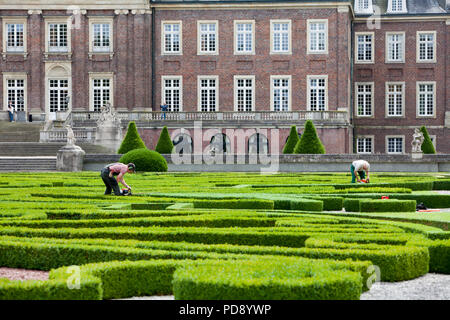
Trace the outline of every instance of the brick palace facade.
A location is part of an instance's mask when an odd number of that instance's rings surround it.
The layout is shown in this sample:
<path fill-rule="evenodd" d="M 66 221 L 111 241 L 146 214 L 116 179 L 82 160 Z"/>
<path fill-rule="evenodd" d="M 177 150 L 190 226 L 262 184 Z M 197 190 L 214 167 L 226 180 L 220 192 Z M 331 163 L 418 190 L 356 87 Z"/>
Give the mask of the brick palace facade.
<path fill-rule="evenodd" d="M 194 150 L 207 148 L 210 142 L 217 143 L 229 152 L 237 152 L 231 130 L 242 129 L 245 133 L 245 152 L 280 152 L 293 124 L 302 132 L 305 119 L 312 119 L 328 153 L 378 153 L 401 154 L 410 152 L 413 129 L 425 125 L 439 153 L 450 154 L 450 0 L 445 0 L 267 1 L 217 1 L 121 0 L 99 1 L 71 0 L 8 1 L 0 0 L 0 73 L 0 118 L 7 121 L 7 103 L 34 121 L 55 120 L 58 114 L 71 110 L 81 126 L 90 126 L 101 106 L 108 102 L 126 119 L 136 120 L 141 135 L 149 148 L 154 148 L 162 127 L 166 125 L 171 133 L 185 131 L 173 138 L 177 143 L 182 135 Z M 191 142 L 193 129 L 200 119 L 203 132 L 213 128 L 222 133 L 204 141 L 199 146 Z M 165 115 L 159 111 L 162 104 L 169 106 Z M 273 147 L 270 140 L 276 138 L 279 146 Z"/>

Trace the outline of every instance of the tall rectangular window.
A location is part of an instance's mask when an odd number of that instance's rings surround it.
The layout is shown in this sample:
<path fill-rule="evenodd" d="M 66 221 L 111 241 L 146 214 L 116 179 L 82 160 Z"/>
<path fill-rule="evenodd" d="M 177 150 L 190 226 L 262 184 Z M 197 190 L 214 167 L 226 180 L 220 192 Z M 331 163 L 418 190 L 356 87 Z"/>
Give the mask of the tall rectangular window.
<path fill-rule="evenodd" d="M 271 76 L 271 94 L 272 110 L 277 112 L 280 111 L 290 111 L 290 76 Z"/>
<path fill-rule="evenodd" d="M 68 107 L 68 92 L 69 88 L 68 84 L 68 80 L 64 79 L 49 79 L 49 102 L 50 112 L 66 111 Z"/>
<path fill-rule="evenodd" d="M 49 33 L 48 37 L 49 41 L 48 46 L 49 52 L 68 52 L 68 28 L 67 23 L 50 23 L 48 27 Z"/>
<path fill-rule="evenodd" d="M 357 140 L 357 153 L 362 154 L 369 154 L 373 153 L 373 137 L 358 137 Z"/>
<path fill-rule="evenodd" d="M 403 116 L 404 96 L 404 83 L 386 83 L 386 92 L 387 112 L 387 116 Z"/>
<path fill-rule="evenodd" d="M 328 53 L 328 24 L 327 20 L 308 20 L 308 54 L 319 54 Z"/>
<path fill-rule="evenodd" d="M 111 27 L 109 23 L 94 23 L 93 26 L 93 51 L 96 52 L 110 52 L 110 31 Z"/>
<path fill-rule="evenodd" d="M 199 77 L 198 83 L 199 87 L 199 111 L 204 112 L 213 112 L 217 111 L 218 103 L 218 77 Z"/>
<path fill-rule="evenodd" d="M 386 34 L 387 42 L 387 62 L 400 62 L 398 63 L 404 62 L 405 42 L 405 34 L 403 33 L 388 33 Z"/>
<path fill-rule="evenodd" d="M 417 32 L 417 62 L 436 62 L 436 41 L 435 36 L 436 38 L 436 32 Z"/>
<path fill-rule="evenodd" d="M 7 81 L 6 79 L 7 87 L 7 100 L 8 98 L 7 104 L 12 101 L 12 105 L 15 111 L 24 111 L 25 109 L 25 80 L 23 79 L 8 79 Z"/>
<path fill-rule="evenodd" d="M 111 80 L 109 79 L 93 79 L 93 89 L 92 87 L 93 93 L 93 105 L 94 111 L 100 111 L 102 106 L 106 105 L 106 104 L 111 102 Z"/>
<path fill-rule="evenodd" d="M 7 38 L 6 51 L 9 52 L 24 52 L 24 24 L 20 23 L 16 23 L 18 24 L 6 24 L 7 32 Z"/>
<path fill-rule="evenodd" d="M 356 108 L 358 116 L 372 116 L 373 114 L 372 109 L 373 111 L 373 83 L 356 83 Z"/>
<path fill-rule="evenodd" d="M 168 112 L 178 112 L 182 110 L 182 81 L 181 77 L 163 77 L 162 82 L 163 87 L 162 90 L 162 104 L 168 104 Z"/>
<path fill-rule="evenodd" d="M 386 137 L 387 143 L 387 148 L 386 152 L 389 154 L 402 154 L 404 151 L 404 138 L 402 137 Z"/>
<path fill-rule="evenodd" d="M 327 110 L 327 76 L 308 76 L 308 111 L 323 111 Z"/>
<path fill-rule="evenodd" d="M 370 63 L 374 62 L 374 52 L 373 41 L 374 35 L 373 33 L 367 34 L 369 33 L 359 34 L 357 32 L 356 37 L 356 62 L 359 63 Z"/>
<path fill-rule="evenodd" d="M 163 22 L 163 54 L 181 54 L 181 22 Z"/>
<path fill-rule="evenodd" d="M 271 23 L 271 54 L 287 53 L 291 53 L 291 24 L 290 20 L 286 21 L 272 20 Z"/>
<path fill-rule="evenodd" d="M 417 82 L 417 101 L 418 109 L 417 116 L 434 116 L 435 102 L 435 83 L 423 83 Z"/>
<path fill-rule="evenodd" d="M 218 54 L 218 22 L 214 21 L 215 22 L 202 22 L 198 21 L 198 36 L 199 46 L 198 50 L 199 54 Z"/>
<path fill-rule="evenodd" d="M 235 111 L 242 112 L 249 112 L 254 111 L 254 89 L 255 81 L 254 76 L 234 76 L 235 98 Z"/>
<path fill-rule="evenodd" d="M 254 21 L 235 21 L 235 54 L 254 54 Z"/>

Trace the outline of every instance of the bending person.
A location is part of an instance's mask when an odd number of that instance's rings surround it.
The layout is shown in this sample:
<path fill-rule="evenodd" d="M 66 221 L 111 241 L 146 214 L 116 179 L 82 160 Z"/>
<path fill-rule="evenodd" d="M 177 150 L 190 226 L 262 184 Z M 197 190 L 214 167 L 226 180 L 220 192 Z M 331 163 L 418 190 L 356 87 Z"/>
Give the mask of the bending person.
<path fill-rule="evenodd" d="M 355 183 L 355 179 L 357 182 L 361 182 L 361 179 L 365 179 L 367 173 L 367 181 L 365 182 L 369 182 L 369 173 L 370 165 L 367 161 L 363 160 L 355 160 L 351 165 L 350 169 L 352 176 L 352 182 L 350 183 Z"/>
<path fill-rule="evenodd" d="M 106 188 L 104 195 L 110 195 L 113 189 L 115 195 L 122 195 L 121 191 L 119 187 L 118 182 L 119 182 L 131 192 L 131 187 L 127 184 L 123 178 L 126 173 L 135 173 L 136 168 L 133 163 L 126 164 L 120 163 L 114 163 L 108 165 L 101 170 L 101 176 Z M 117 176 L 117 181 L 115 177 L 115 176 Z"/>

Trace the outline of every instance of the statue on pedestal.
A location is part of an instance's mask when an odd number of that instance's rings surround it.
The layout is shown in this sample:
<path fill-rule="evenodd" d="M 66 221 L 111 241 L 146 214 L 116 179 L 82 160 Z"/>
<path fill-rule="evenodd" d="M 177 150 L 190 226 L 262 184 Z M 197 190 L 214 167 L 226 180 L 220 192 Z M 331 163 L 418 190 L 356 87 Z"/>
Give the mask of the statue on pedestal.
<path fill-rule="evenodd" d="M 422 152 L 421 147 L 424 141 L 424 137 L 422 131 L 421 133 L 420 129 L 416 128 L 414 133 L 413 135 L 413 139 L 411 143 L 412 147 L 412 152 L 420 153 Z"/>
<path fill-rule="evenodd" d="M 65 127 L 67 130 L 67 142 L 66 146 L 72 147 L 75 146 L 76 139 L 73 131 L 71 126 L 68 124 L 66 124 Z"/>

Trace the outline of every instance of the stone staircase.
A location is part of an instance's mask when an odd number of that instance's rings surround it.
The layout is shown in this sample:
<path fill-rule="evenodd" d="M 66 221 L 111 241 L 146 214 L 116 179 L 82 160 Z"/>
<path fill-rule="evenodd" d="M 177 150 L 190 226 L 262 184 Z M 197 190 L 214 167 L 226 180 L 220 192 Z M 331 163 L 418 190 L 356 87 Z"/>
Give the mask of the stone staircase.
<path fill-rule="evenodd" d="M 35 171 L 45 171 L 43 172 L 52 171 L 56 171 L 56 156 L 42 156 L 38 157 L 0 157 L 0 172 L 5 172 L 18 171 L 22 172 Z"/>
<path fill-rule="evenodd" d="M 0 121 L 0 171 L 56 171 L 56 159 L 57 151 L 66 143 L 40 143 L 40 130 L 44 123 L 23 123 Z M 110 153 L 106 148 L 97 145 L 85 143 L 77 144 L 88 154 L 106 154 Z"/>

